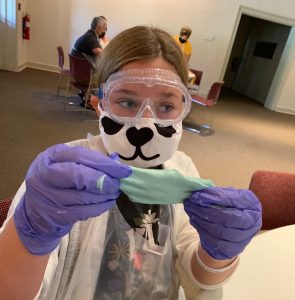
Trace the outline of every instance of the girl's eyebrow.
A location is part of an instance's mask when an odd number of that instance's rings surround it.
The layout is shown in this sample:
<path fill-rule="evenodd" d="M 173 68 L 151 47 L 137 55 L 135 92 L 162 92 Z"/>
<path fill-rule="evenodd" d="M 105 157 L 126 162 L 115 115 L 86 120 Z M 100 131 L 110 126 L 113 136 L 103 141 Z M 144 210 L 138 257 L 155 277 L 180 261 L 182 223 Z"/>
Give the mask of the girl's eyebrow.
<path fill-rule="evenodd" d="M 175 93 L 171 92 L 162 92 L 161 95 L 162 97 L 167 98 L 177 97 L 177 95 Z"/>
<path fill-rule="evenodd" d="M 135 91 L 126 89 L 119 89 L 114 92 L 116 93 L 123 93 L 129 95 L 137 95 L 137 93 Z"/>
<path fill-rule="evenodd" d="M 122 89 L 115 90 L 114 93 L 117 94 L 124 94 L 130 96 L 138 96 L 138 92 L 136 92 L 136 91 L 124 88 L 120 88 Z M 159 93 L 160 97 L 167 99 L 173 98 L 177 98 L 179 96 L 172 92 L 166 92 L 164 91 Z"/>

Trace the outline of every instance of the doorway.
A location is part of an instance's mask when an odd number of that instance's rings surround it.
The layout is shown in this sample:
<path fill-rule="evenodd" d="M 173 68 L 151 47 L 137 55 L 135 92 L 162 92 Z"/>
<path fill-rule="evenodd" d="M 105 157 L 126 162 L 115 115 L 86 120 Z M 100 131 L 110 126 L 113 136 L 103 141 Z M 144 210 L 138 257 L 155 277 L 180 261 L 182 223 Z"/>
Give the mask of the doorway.
<path fill-rule="evenodd" d="M 224 77 L 225 82 L 224 86 L 235 91 L 247 96 L 264 105 L 267 99 L 268 94 L 287 41 L 292 27 L 287 25 L 282 24 L 243 14 L 242 13 L 229 58 Z"/>

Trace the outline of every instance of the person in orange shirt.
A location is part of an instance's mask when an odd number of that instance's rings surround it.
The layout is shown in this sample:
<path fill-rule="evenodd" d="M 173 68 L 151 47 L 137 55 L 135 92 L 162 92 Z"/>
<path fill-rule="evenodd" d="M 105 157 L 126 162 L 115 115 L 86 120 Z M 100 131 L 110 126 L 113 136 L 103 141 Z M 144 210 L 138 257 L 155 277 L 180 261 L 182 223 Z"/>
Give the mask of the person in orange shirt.
<path fill-rule="evenodd" d="M 192 52 L 192 46 L 190 42 L 188 40 L 192 32 L 191 28 L 187 26 L 185 26 L 181 28 L 180 33 L 179 35 L 175 35 L 174 38 L 177 43 L 180 47 L 182 51 L 184 56 L 187 63 L 188 65 Z"/>

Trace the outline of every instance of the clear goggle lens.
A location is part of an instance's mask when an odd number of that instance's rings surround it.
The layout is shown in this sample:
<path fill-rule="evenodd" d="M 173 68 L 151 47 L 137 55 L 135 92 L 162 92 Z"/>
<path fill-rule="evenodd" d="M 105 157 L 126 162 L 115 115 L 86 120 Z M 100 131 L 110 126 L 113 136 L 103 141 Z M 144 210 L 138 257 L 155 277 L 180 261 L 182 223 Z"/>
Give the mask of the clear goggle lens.
<path fill-rule="evenodd" d="M 113 74 L 102 88 L 101 103 L 103 110 L 107 111 L 114 120 L 120 123 L 135 123 L 140 119 L 154 119 L 156 123 L 166 126 L 182 121 L 190 110 L 191 100 L 190 96 L 186 88 L 180 80 L 178 76 L 172 72 L 159 69 L 133 69 L 126 71 L 121 71 Z"/>

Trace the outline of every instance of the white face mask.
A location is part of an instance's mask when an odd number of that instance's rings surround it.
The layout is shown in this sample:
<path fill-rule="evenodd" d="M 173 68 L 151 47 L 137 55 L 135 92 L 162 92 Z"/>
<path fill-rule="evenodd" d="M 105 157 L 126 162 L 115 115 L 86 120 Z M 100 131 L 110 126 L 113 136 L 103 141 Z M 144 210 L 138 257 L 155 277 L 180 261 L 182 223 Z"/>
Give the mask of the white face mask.
<path fill-rule="evenodd" d="M 111 119 L 109 113 L 102 111 L 101 112 L 99 123 L 100 131 L 104 145 L 109 154 L 116 152 L 118 153 L 121 161 L 122 162 L 135 167 L 146 168 L 154 167 L 162 164 L 171 158 L 177 149 L 182 135 L 182 122 L 166 127 L 161 127 L 154 123 L 153 119 L 140 119 L 133 125 L 123 125 L 116 122 Z"/>

